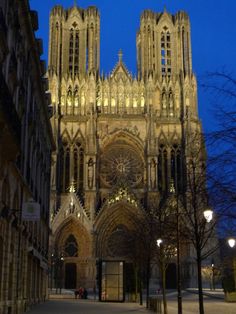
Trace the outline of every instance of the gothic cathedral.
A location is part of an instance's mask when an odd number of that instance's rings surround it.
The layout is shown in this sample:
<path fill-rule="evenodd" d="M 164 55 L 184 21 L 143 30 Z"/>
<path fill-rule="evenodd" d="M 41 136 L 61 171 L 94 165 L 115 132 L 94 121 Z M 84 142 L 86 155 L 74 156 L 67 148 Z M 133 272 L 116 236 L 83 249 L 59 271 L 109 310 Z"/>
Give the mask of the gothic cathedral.
<path fill-rule="evenodd" d="M 157 13 L 147 10 L 142 13 L 136 39 L 137 53 L 137 73 L 135 77 L 131 75 L 122 59 L 122 51 L 119 51 L 117 63 L 109 75 L 100 74 L 100 17 L 98 9 L 92 6 L 85 9 L 74 6 L 68 9 L 56 5 L 52 11 L 50 17 L 50 29 L 48 74 L 53 114 L 51 121 L 56 148 L 52 157 L 51 196 L 51 226 L 52 230 L 51 247 L 53 254 L 63 259 L 63 288 L 76 288 L 80 286 L 93 287 L 96 276 L 96 260 L 127 260 L 127 247 L 122 246 L 133 223 L 131 217 L 136 217 L 144 210 L 158 203 L 168 192 L 170 183 L 173 182 L 176 190 L 181 191 L 185 188 L 185 145 L 188 128 L 201 132 L 201 124 L 198 117 L 197 104 L 197 85 L 195 76 L 192 71 L 192 60 L 190 36 L 190 24 L 188 15 L 182 11 L 172 15 L 167 12 Z"/>

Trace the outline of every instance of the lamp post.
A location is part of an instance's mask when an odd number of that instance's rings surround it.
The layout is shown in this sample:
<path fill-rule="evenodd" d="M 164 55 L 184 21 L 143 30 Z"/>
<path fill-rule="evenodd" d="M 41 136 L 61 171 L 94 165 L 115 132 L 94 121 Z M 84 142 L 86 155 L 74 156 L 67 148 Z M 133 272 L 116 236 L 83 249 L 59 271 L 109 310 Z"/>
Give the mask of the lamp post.
<path fill-rule="evenodd" d="M 215 266 L 213 261 L 212 260 L 211 268 L 212 272 L 211 276 L 212 282 L 211 287 L 212 285 L 212 290 L 215 290 L 215 278 L 214 277 L 215 273 L 214 275 L 215 270 Z"/>
<path fill-rule="evenodd" d="M 51 292 L 53 289 L 53 284 L 54 270 L 54 255 L 52 252 L 51 257 L 51 272 L 50 270 L 51 278 Z"/>
<path fill-rule="evenodd" d="M 161 274 L 162 289 L 163 305 L 164 314 L 167 313 L 167 306 L 166 293 L 166 289 L 165 272 L 165 268 L 166 270 L 165 263 L 165 256 L 163 245 L 163 241 L 160 237 L 156 242 L 158 247 L 160 251 L 159 252 L 159 263 Z"/>
<path fill-rule="evenodd" d="M 213 218 L 213 211 L 210 209 L 206 209 L 203 213 L 205 220 L 206 218 L 207 223 L 210 223 Z M 215 280 L 214 275 L 215 267 L 213 259 L 212 258 L 211 271 L 211 289 L 214 290 L 215 290 Z"/>
<path fill-rule="evenodd" d="M 63 275 L 62 277 L 63 272 L 62 271 L 64 259 L 63 254 L 61 253 L 59 258 L 59 262 L 60 276 L 60 295 L 61 293 L 62 287 L 62 283 Z"/>
<path fill-rule="evenodd" d="M 227 240 L 227 241 L 230 248 L 235 248 L 236 244 L 236 242 L 235 238 L 232 238 L 232 237 Z M 236 283 L 236 276 L 235 269 L 236 263 L 234 257 L 233 258 L 232 264 L 233 266 L 233 272 L 234 286 Z"/>
<path fill-rule="evenodd" d="M 199 229 L 199 223 L 197 217 L 196 208 L 194 211 L 194 217 L 195 222 L 194 226 L 195 240 L 195 244 L 197 259 L 197 269 L 198 283 L 198 287 L 199 307 L 199 312 L 200 314 L 204 314 L 203 292 L 202 281 L 202 258 L 201 235 L 199 232 L 198 227 Z M 213 211 L 210 209 L 206 209 L 203 213 L 203 217 L 204 217 L 207 223 L 210 223 L 213 218 Z M 199 222 L 202 223 L 202 222 L 203 221 Z"/>

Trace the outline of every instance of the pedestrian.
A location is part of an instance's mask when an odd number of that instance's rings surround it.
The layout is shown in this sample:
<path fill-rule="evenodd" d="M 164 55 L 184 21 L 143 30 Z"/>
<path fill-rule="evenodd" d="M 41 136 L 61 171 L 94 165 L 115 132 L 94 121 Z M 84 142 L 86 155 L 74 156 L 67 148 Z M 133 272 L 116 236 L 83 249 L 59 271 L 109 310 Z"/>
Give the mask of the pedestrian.
<path fill-rule="evenodd" d="M 87 299 L 88 293 L 85 287 L 83 293 L 83 298 L 86 299 Z"/>
<path fill-rule="evenodd" d="M 77 288 L 74 292 L 75 296 L 75 298 L 76 300 L 79 294 L 79 290 Z"/>
<path fill-rule="evenodd" d="M 83 297 L 83 288 L 81 286 L 79 289 L 79 298 L 82 299 Z"/>

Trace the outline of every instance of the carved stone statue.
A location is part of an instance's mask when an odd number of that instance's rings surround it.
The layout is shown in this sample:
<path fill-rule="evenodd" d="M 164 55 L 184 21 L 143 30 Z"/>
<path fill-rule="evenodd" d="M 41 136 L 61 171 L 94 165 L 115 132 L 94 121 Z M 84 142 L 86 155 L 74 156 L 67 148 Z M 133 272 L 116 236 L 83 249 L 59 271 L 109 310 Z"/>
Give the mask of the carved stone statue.
<path fill-rule="evenodd" d="M 164 92 L 162 95 L 162 108 L 165 109 L 166 109 L 167 105 L 166 95 Z"/>
<path fill-rule="evenodd" d="M 174 106 L 173 101 L 173 95 L 171 92 L 169 95 L 169 108 L 172 109 L 173 109 L 173 104 Z"/>
<path fill-rule="evenodd" d="M 150 166 L 150 184 L 152 189 L 154 189 L 156 186 L 156 163 L 154 159 L 152 159 Z"/>
<path fill-rule="evenodd" d="M 94 170 L 94 164 L 92 159 L 90 157 L 90 159 L 88 163 L 88 187 L 91 189 L 93 186 Z"/>

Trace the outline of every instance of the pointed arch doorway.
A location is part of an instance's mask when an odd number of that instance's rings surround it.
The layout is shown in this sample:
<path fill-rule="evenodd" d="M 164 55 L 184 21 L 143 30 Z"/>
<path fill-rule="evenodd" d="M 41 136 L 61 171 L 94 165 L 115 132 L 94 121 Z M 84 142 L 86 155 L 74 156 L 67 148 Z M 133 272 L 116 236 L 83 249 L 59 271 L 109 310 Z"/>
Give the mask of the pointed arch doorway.
<path fill-rule="evenodd" d="M 52 241 L 52 248 L 54 245 L 54 251 L 58 253 L 63 256 L 63 261 L 61 271 L 58 275 L 59 278 L 61 278 L 62 287 L 68 289 L 76 289 L 81 286 L 88 288 L 93 288 L 94 282 L 94 270 L 93 260 L 91 259 L 92 253 L 92 239 L 91 234 L 88 230 L 83 224 L 87 220 L 81 221 L 81 217 L 77 217 L 76 213 L 71 213 L 62 221 L 60 226 L 57 221 L 57 229 L 54 230 Z"/>
<path fill-rule="evenodd" d="M 68 289 L 76 289 L 77 283 L 77 264 L 74 262 L 69 261 L 65 263 L 65 288 Z M 75 236 L 72 234 L 70 234 L 67 238 L 65 242 L 65 246 L 64 248 L 66 259 L 71 258 L 78 257 L 78 245 Z"/>

